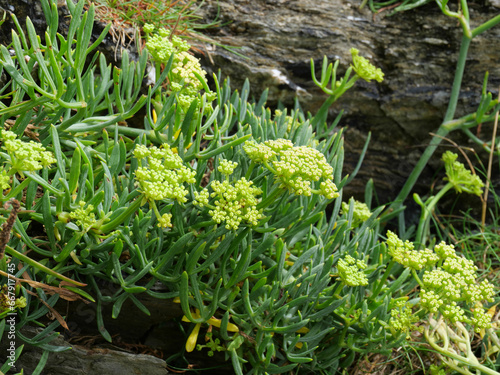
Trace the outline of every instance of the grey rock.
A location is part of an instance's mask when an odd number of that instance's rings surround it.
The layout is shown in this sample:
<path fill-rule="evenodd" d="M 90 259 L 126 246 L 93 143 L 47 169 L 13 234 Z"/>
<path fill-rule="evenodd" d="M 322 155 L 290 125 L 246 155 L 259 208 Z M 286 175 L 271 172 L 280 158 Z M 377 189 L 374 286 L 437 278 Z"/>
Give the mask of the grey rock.
<path fill-rule="evenodd" d="M 42 373 L 45 375 L 80 375 L 95 374 L 118 375 L 164 375 L 168 374 L 165 361 L 150 355 L 128 353 L 128 352 L 105 348 L 97 348 L 89 349 L 82 346 L 72 345 L 65 341 L 60 337 L 50 343 L 51 345 L 72 347 L 70 349 L 62 352 L 50 353 L 47 363 Z M 23 369 L 25 374 L 31 374 L 37 366 L 42 354 L 42 350 L 36 347 L 26 344 L 20 357 L 16 362 L 16 371 Z M 34 337 L 40 330 L 32 327 L 23 327 L 22 332 L 26 337 Z M 0 343 L 0 349 L 4 354 L 7 349 L 7 342 Z M 15 344 L 21 344 L 19 341 Z"/>
<path fill-rule="evenodd" d="M 314 113 L 325 99 L 325 94 L 315 87 L 311 79 L 309 62 L 312 57 L 318 69 L 325 54 L 331 61 L 340 59 L 340 74 L 344 73 L 351 61 L 350 48 L 354 47 L 385 72 L 385 80 L 381 83 L 359 82 L 338 101 L 329 113 L 332 120 L 341 109 L 345 110 L 340 126 L 349 127 L 345 133 L 346 149 L 346 174 L 354 169 L 368 132 L 372 132 L 372 141 L 358 177 L 346 189 L 345 194 L 362 197 L 366 181 L 372 177 L 383 202 L 395 197 L 430 138 L 429 133 L 437 129 L 444 115 L 450 94 L 461 37 L 461 30 L 457 22 L 443 15 L 434 3 L 386 18 L 387 12 L 374 16 L 369 9 L 358 9 L 361 1 L 301 0 L 277 1 L 255 0 L 206 0 L 202 10 L 206 19 L 213 19 L 219 11 L 222 27 L 211 31 L 211 37 L 224 45 L 242 48 L 237 50 L 244 58 L 232 54 L 221 47 L 211 48 L 203 59 L 205 68 L 211 72 L 222 71 L 223 76 L 230 76 L 233 88 L 240 88 L 247 77 L 250 81 L 252 92 L 257 97 L 266 87 L 270 87 L 269 104 L 274 105 L 279 101 L 290 106 L 297 95 L 303 108 Z M 500 27 L 496 27 L 475 38 L 470 48 L 462 90 L 456 117 L 475 111 L 480 97 L 482 82 L 486 71 L 490 72 L 489 88 L 495 93 L 500 83 L 499 48 Z M 496 15 L 499 10 L 469 0 L 471 24 L 478 25 Z M 428 169 L 417 184 L 417 190 L 427 192 L 434 170 Z M 467 144 L 467 138 L 455 133 L 452 137 L 460 144 Z M 431 165 L 440 166 L 439 158 L 442 153 L 439 149 Z"/>

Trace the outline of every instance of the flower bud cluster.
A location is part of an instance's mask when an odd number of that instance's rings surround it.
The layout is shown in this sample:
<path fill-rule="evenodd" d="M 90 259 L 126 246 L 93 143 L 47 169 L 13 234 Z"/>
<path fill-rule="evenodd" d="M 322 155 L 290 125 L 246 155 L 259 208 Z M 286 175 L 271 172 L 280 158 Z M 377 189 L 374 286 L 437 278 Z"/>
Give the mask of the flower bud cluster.
<path fill-rule="evenodd" d="M 89 205 L 85 208 L 83 207 L 87 204 L 83 201 L 79 201 L 79 206 L 81 207 L 71 212 L 70 215 L 71 219 L 76 220 L 76 223 L 86 231 L 92 227 L 96 222 L 95 214 L 93 213 L 94 209 L 94 205 Z"/>
<path fill-rule="evenodd" d="M 27 303 L 25 296 L 20 297 L 16 297 L 13 305 L 11 297 L 12 295 L 12 291 L 9 291 L 9 286 L 5 284 L 0 288 L 0 315 L 1 315 L 7 312 L 11 312 L 15 309 L 20 309 L 26 307 Z"/>
<path fill-rule="evenodd" d="M 384 74 L 379 67 L 378 69 L 370 63 L 366 58 L 359 56 L 359 50 L 355 49 L 356 48 L 351 48 L 351 52 L 353 63 L 353 68 L 357 75 L 367 81 L 375 80 L 378 82 L 382 82 L 384 78 Z"/>
<path fill-rule="evenodd" d="M 453 246 L 442 242 L 434 247 L 434 251 L 427 249 L 423 251 L 415 251 L 411 242 L 404 243 L 393 233 L 389 231 L 387 235 L 387 241 L 388 251 L 395 261 L 414 270 L 419 270 L 425 267 L 421 282 L 420 301 L 421 305 L 431 313 L 441 313 L 449 322 L 465 322 L 474 324 L 476 331 L 491 327 L 491 317 L 486 316 L 481 301 L 493 302 L 494 289 L 492 284 L 488 281 L 477 282 L 477 268 L 472 261 L 457 255 Z M 475 306 L 472 319 L 468 319 L 464 306 Z"/>
<path fill-rule="evenodd" d="M 203 87 L 201 83 L 195 75 L 194 72 L 198 73 L 200 76 L 205 77 L 206 73 L 202 68 L 197 58 L 187 52 L 181 52 L 176 54 L 174 60 L 171 71 L 171 88 L 174 92 L 181 91 L 183 88 L 186 95 L 195 96 Z"/>
<path fill-rule="evenodd" d="M 451 183 L 456 191 L 460 193 L 465 192 L 480 196 L 483 191 L 484 184 L 481 180 L 478 175 L 472 174 L 470 170 L 466 169 L 464 165 L 456 160 L 459 156 L 451 151 L 447 151 L 443 154 L 442 159 L 445 164 L 446 175 L 448 176 L 443 178 Z"/>
<path fill-rule="evenodd" d="M 491 323 L 492 316 L 487 313 L 484 309 L 481 304 L 477 304 L 475 308 L 471 309 L 473 310 L 472 324 L 476 327 L 476 331 L 479 332 L 481 331 L 481 328 L 488 328 L 492 326 Z"/>
<path fill-rule="evenodd" d="M 371 212 L 367 205 L 365 203 L 354 200 L 353 211 L 352 223 L 352 227 L 357 227 L 370 218 Z M 342 211 L 345 215 L 349 214 L 349 206 L 350 206 L 348 202 L 342 202 Z"/>
<path fill-rule="evenodd" d="M 387 233 L 387 241 L 388 251 L 395 261 L 406 267 L 416 270 L 420 270 L 427 266 L 434 265 L 440 258 L 432 251 L 428 249 L 422 250 L 420 251 L 414 250 L 414 245 L 409 241 L 404 242 L 397 237 L 398 236 L 389 230 Z"/>
<path fill-rule="evenodd" d="M 415 325 L 419 320 L 418 316 L 414 315 L 412 311 L 412 306 L 408 302 L 400 300 L 402 301 L 397 301 L 395 307 L 391 311 L 391 316 L 389 326 L 394 329 L 399 331 L 406 332 L 408 338 L 410 332 L 419 329 Z"/>
<path fill-rule="evenodd" d="M 343 282 L 345 284 L 352 287 L 359 286 L 368 285 L 368 280 L 363 270 L 367 268 L 367 264 L 363 261 L 354 259 L 351 255 L 346 255 L 343 259 L 339 259 L 337 266 L 339 276 Z"/>
<path fill-rule="evenodd" d="M 224 160 L 221 161 L 219 166 L 218 167 L 218 171 L 223 174 L 226 175 L 231 175 L 236 167 L 238 166 L 238 163 L 224 159 Z"/>
<path fill-rule="evenodd" d="M 256 196 L 262 193 L 261 189 L 253 186 L 253 182 L 247 180 L 244 177 L 232 183 L 227 180 L 222 182 L 218 181 L 212 181 L 211 184 L 200 192 L 194 192 L 195 199 L 194 204 L 200 207 L 208 206 L 210 209 L 209 213 L 215 222 L 220 223 L 225 222 L 226 229 L 237 230 L 242 222 L 252 225 L 257 225 L 259 220 L 263 218 L 262 211 L 256 208 L 258 201 Z M 233 171 L 237 164 L 227 160 L 223 160 L 220 164 L 219 171 L 229 176 Z M 209 204 L 209 197 L 215 198 L 214 206 Z M 208 190 L 209 187 L 214 191 L 210 194 Z"/>
<path fill-rule="evenodd" d="M 158 220 L 158 227 L 167 228 L 167 227 L 171 227 L 173 226 L 171 223 L 172 214 L 163 214 Z"/>
<path fill-rule="evenodd" d="M 258 144 L 254 142 L 247 141 L 243 147 L 243 148 L 247 155 L 253 162 L 258 163 L 264 163 L 269 161 L 275 157 L 276 153 L 269 147 L 264 144 Z"/>
<path fill-rule="evenodd" d="M 10 177 L 8 174 L 6 169 L 2 169 L 0 172 L 0 188 L 1 190 L 8 189 L 10 186 Z"/>
<path fill-rule="evenodd" d="M 2 146 L 8 153 L 10 157 L 10 162 L 13 168 L 17 171 L 35 171 L 47 167 L 56 162 L 52 152 L 46 151 L 46 148 L 39 143 L 33 141 L 27 142 L 21 141 L 14 132 L 3 130 L 0 133 L 0 139 L 2 142 Z M 2 173 L 3 176 L 0 180 L 2 187 L 7 183 L 6 174 Z"/>
<path fill-rule="evenodd" d="M 328 163 L 324 155 L 315 148 L 304 146 L 295 147 L 291 141 L 283 139 L 277 140 L 272 140 L 259 144 L 252 141 L 247 141 L 243 147 L 248 156 L 253 162 L 262 163 L 273 172 L 283 187 L 285 187 L 295 194 L 300 195 L 309 196 L 313 193 L 322 195 L 329 199 L 335 198 L 339 196 L 336 185 L 333 182 L 333 168 Z M 321 180 L 318 190 L 314 190 L 314 184 Z"/>
<path fill-rule="evenodd" d="M 149 148 L 143 145 L 137 145 L 134 151 L 134 155 L 139 161 L 140 165 L 135 172 L 135 176 L 140 188 L 147 198 L 152 200 L 175 199 L 182 204 L 187 201 L 186 196 L 189 192 L 184 188 L 183 183 L 194 183 L 196 172 L 185 166 L 181 158 L 171 150 L 168 145 L 164 145 L 162 149 L 153 146 Z"/>
<path fill-rule="evenodd" d="M 189 51 L 190 47 L 189 44 L 184 41 L 179 37 L 174 35 L 170 39 L 170 30 L 164 29 L 159 29 L 157 34 L 153 33 L 154 29 L 154 25 L 145 25 L 144 31 L 148 33 L 148 39 L 147 37 L 146 47 L 154 60 L 163 63 L 167 63 L 170 57 L 174 53 Z"/>
<path fill-rule="evenodd" d="M 215 205 L 215 209 L 208 212 L 217 223 L 226 222 L 226 228 L 236 230 L 242 221 L 250 224 L 254 226 L 257 225 L 259 220 L 263 218 L 262 212 L 256 209 L 257 201 L 256 196 L 262 193 L 260 189 L 252 186 L 253 182 L 247 180 L 243 177 L 232 186 L 228 181 L 221 182 L 215 180 L 211 185 L 213 192 L 211 195 L 212 198 L 216 197 Z"/>
<path fill-rule="evenodd" d="M 172 55 L 174 56 L 170 72 L 168 76 L 170 90 L 177 94 L 177 102 L 184 112 L 186 112 L 195 98 L 203 87 L 202 84 L 196 76 L 195 73 L 204 78 L 206 75 L 206 71 L 202 69 L 199 60 L 189 53 L 190 45 L 177 36 L 171 34 L 170 30 L 165 29 L 161 29 L 154 33 L 154 26 L 146 24 L 143 30 L 147 33 L 147 39 L 146 46 L 155 61 L 166 64 Z M 216 94 L 212 92 L 207 92 L 207 98 L 208 102 L 214 101 Z M 211 106 L 207 106 L 205 110 L 210 110 Z"/>

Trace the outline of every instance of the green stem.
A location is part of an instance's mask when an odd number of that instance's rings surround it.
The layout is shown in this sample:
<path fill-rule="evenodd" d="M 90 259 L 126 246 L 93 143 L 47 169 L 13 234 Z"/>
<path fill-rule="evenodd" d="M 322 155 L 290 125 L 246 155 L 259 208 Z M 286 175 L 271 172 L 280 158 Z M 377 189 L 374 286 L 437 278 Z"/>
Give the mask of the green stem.
<path fill-rule="evenodd" d="M 420 288 L 424 289 L 425 287 L 423 283 L 417 273 L 415 269 L 411 269 L 412 276 L 414 277 L 418 284 L 419 284 Z"/>
<path fill-rule="evenodd" d="M 152 201 L 149 201 L 150 205 L 153 209 L 154 212 L 157 219 L 160 220 L 162 216 L 161 215 L 156 205 L 154 200 L 150 200 Z"/>
<path fill-rule="evenodd" d="M 429 330 L 427 327 L 424 332 L 425 337 L 427 342 L 431 345 L 431 347 L 442 355 L 449 358 L 455 360 L 464 365 L 478 370 L 482 373 L 492 375 L 500 375 L 500 373 L 478 363 L 475 363 L 464 357 L 457 354 L 444 349 L 435 343 L 434 339 L 429 335 Z"/>
<path fill-rule="evenodd" d="M 340 292 L 341 292 L 344 286 L 344 283 L 342 281 L 338 281 L 339 285 L 336 288 L 333 294 L 333 296 L 339 296 L 339 300 L 341 298 L 340 296 Z"/>
<path fill-rule="evenodd" d="M 153 130 L 148 130 L 123 126 L 112 125 L 109 128 L 110 131 L 118 130 L 119 134 L 136 138 L 145 134 L 149 141 L 160 143 L 166 143 L 168 138 L 165 134 L 160 134 L 161 137 L 160 140 Z"/>
<path fill-rule="evenodd" d="M 415 238 L 415 242 L 425 246 L 426 239 L 427 235 L 426 235 L 429 225 L 430 215 L 434 209 L 437 203 L 449 190 L 453 188 L 453 184 L 449 181 L 435 196 L 431 197 L 427 203 L 422 206 L 422 211 L 421 216 Z"/>
<path fill-rule="evenodd" d="M 250 177 L 256 164 L 254 161 L 251 161 L 251 162 L 247 171 L 245 175 L 245 178 L 248 180 L 250 180 Z"/>
<path fill-rule="evenodd" d="M 444 118 L 443 123 L 431 140 L 428 147 L 425 150 L 417 164 L 413 170 L 405 184 L 393 203 L 389 207 L 386 213 L 391 212 L 401 207 L 413 188 L 420 175 L 435 151 L 442 140 L 450 131 L 442 125 L 453 119 L 455 113 L 459 95 L 463 77 L 468 49 L 472 38 L 468 38 L 464 35 L 463 37 L 452 90 L 447 111 Z"/>
<path fill-rule="evenodd" d="M 454 80 L 448 108 L 444 118 L 443 123 L 452 120 L 454 117 L 462 83 L 463 75 L 465 68 L 466 60 L 468 52 L 469 47 L 472 39 L 464 35 L 462 38 L 462 41 Z"/>
<path fill-rule="evenodd" d="M 264 161 L 263 164 L 269 171 L 275 175 L 278 175 L 278 172 L 266 161 Z"/>

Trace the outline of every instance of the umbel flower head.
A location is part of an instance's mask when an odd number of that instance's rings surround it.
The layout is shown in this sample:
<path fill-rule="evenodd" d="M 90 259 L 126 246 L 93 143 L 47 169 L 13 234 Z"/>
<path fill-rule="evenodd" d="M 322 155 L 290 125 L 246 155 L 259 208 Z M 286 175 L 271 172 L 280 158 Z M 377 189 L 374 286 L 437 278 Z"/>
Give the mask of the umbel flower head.
<path fill-rule="evenodd" d="M 425 268 L 420 284 L 420 305 L 431 313 L 439 313 L 450 322 L 464 322 L 474 325 L 477 332 L 483 329 L 491 327 L 491 317 L 488 317 L 482 306 L 482 301 L 493 302 L 494 289 L 492 284 L 488 281 L 477 282 L 477 268 L 472 261 L 457 255 L 453 246 L 442 242 L 435 246 L 433 251 L 428 249 L 421 251 L 413 250 L 413 244 L 407 240 L 404 244 L 394 233 L 388 231 L 387 236 L 388 251 L 395 261 L 414 270 L 420 270 Z M 465 311 L 474 310 L 471 318 Z"/>
<path fill-rule="evenodd" d="M 204 78 L 206 75 L 206 71 L 202 69 L 198 59 L 187 52 L 181 52 L 176 54 L 174 60 L 171 71 L 171 89 L 176 92 L 184 89 L 186 95 L 196 95 L 203 87 L 201 83 L 195 75 L 195 72 Z"/>
<path fill-rule="evenodd" d="M 186 196 L 189 192 L 184 188 L 183 183 L 194 183 L 196 172 L 185 166 L 181 158 L 171 150 L 169 146 L 165 144 L 162 149 L 154 146 L 148 148 L 143 145 L 138 145 L 134 150 L 134 155 L 139 161 L 139 166 L 135 172 L 135 176 L 140 188 L 148 200 L 153 200 L 174 199 L 181 203 L 187 202 Z M 165 216 L 164 224 L 168 223 Z"/>
<path fill-rule="evenodd" d="M 204 87 L 196 76 L 196 73 L 203 78 L 206 76 L 206 71 L 202 69 L 199 60 L 188 52 L 190 45 L 177 36 L 171 35 L 171 31 L 163 28 L 154 33 L 154 25 L 146 24 L 143 30 L 147 33 L 147 38 L 146 47 L 154 60 L 163 64 L 167 63 L 172 55 L 174 56 L 171 68 L 168 77 L 170 90 L 177 94 L 177 101 L 184 111 L 187 111 L 189 107 L 200 91 Z M 212 92 L 207 92 L 207 100 L 211 101 L 215 99 L 216 95 Z"/>
<path fill-rule="evenodd" d="M 13 292 L 9 292 L 9 287 L 5 283 L 0 289 L 0 316 L 5 314 L 8 312 L 12 312 L 16 309 L 20 309 L 26 307 L 27 302 L 25 297 L 16 297 L 13 305 L 11 297 Z"/>
<path fill-rule="evenodd" d="M 227 179 L 222 182 L 215 180 L 208 186 L 200 192 L 194 192 L 195 198 L 194 204 L 200 207 L 206 206 L 210 208 L 209 213 L 215 222 L 220 223 L 225 222 L 226 229 L 237 230 L 242 222 L 252 225 L 257 225 L 259 220 L 263 218 L 262 212 L 256 208 L 258 202 L 257 196 L 263 192 L 259 188 L 252 186 L 254 182 L 246 180 L 244 177 L 232 183 Z M 227 160 L 223 160 L 220 164 L 219 171 L 228 176 L 232 173 L 237 164 Z M 210 197 L 215 199 L 214 206 L 209 204 Z M 208 187 L 211 187 L 213 192 L 209 194 Z"/>
<path fill-rule="evenodd" d="M 8 174 L 6 169 L 4 169 L 0 171 L 0 188 L 1 190 L 8 189 L 10 186 L 10 177 Z"/>
<path fill-rule="evenodd" d="M 380 68 L 377 68 L 370 63 L 366 58 L 359 56 L 359 50 L 355 49 L 356 48 L 351 48 L 351 52 L 353 63 L 352 67 L 357 75 L 365 80 L 369 82 L 372 80 L 376 80 L 378 82 L 382 82 L 384 78 L 384 74 Z"/>
<path fill-rule="evenodd" d="M 328 163 L 324 155 L 319 151 L 311 147 L 303 146 L 295 147 L 291 141 L 283 139 L 277 139 L 258 144 L 253 141 L 247 141 L 243 148 L 250 159 L 254 162 L 261 163 L 273 173 L 282 185 L 295 194 L 309 196 L 313 193 L 322 195 L 329 199 L 337 198 L 339 194 L 336 186 L 333 182 L 333 168 Z"/>
<path fill-rule="evenodd" d="M 95 218 L 95 214 L 93 213 L 94 209 L 94 205 L 89 205 L 85 208 L 86 203 L 80 200 L 79 205 L 81 207 L 75 210 L 70 213 L 70 217 L 76 221 L 78 225 L 82 227 L 84 231 L 88 231 L 92 226 L 96 224 L 97 220 Z"/>
<path fill-rule="evenodd" d="M 339 276 L 343 282 L 345 284 L 352 287 L 359 286 L 363 286 L 368 284 L 368 280 L 363 270 L 367 268 L 367 264 L 363 261 L 354 259 L 351 255 L 346 255 L 343 259 L 339 259 L 337 266 Z"/>
<path fill-rule="evenodd" d="M 28 171 L 32 172 L 47 167 L 56 162 L 52 152 L 46 151 L 46 148 L 39 143 L 33 141 L 27 142 L 19 140 L 14 132 L 3 130 L 0 133 L 0 139 L 2 142 L 2 146 L 8 153 L 10 157 L 10 163 L 15 170 L 20 172 L 24 171 Z M 0 181 L 3 187 L 5 184 L 5 174 L 4 176 Z"/>
<path fill-rule="evenodd" d="M 389 326 L 392 329 L 400 331 L 405 332 L 407 336 L 407 339 L 410 338 L 410 332 L 420 329 L 414 324 L 418 322 L 419 317 L 413 314 L 412 310 L 412 306 L 407 301 L 401 300 L 396 302 L 395 307 L 391 311 L 391 316 Z"/>
<path fill-rule="evenodd" d="M 354 200 L 353 210 L 352 227 L 357 227 L 370 218 L 371 214 L 371 211 L 365 203 Z M 348 214 L 350 206 L 348 202 L 342 202 L 342 209 L 343 213 Z"/>
<path fill-rule="evenodd" d="M 146 47 L 154 60 L 161 63 L 167 63 L 173 53 L 187 52 L 190 48 L 189 44 L 184 41 L 179 37 L 174 35 L 170 39 L 170 31 L 164 28 L 158 30 L 158 33 L 153 33 L 155 27 L 151 25 L 145 25 L 144 30 L 148 32 Z"/>
<path fill-rule="evenodd" d="M 397 235 L 390 231 L 387 231 L 387 241 L 388 251 L 395 261 L 408 268 L 416 270 L 420 270 L 425 267 L 434 265 L 440 258 L 432 251 L 428 249 L 422 250 L 423 251 L 414 250 L 414 245 L 409 241 L 404 242 L 399 239 Z"/>
<path fill-rule="evenodd" d="M 450 181 L 456 191 L 460 193 L 464 191 L 468 193 L 480 196 L 483 191 L 484 184 L 478 176 L 472 174 L 470 170 L 466 169 L 464 165 L 456 160 L 458 155 L 447 150 L 442 157 L 445 165 L 446 175 L 448 176 L 443 179 Z"/>

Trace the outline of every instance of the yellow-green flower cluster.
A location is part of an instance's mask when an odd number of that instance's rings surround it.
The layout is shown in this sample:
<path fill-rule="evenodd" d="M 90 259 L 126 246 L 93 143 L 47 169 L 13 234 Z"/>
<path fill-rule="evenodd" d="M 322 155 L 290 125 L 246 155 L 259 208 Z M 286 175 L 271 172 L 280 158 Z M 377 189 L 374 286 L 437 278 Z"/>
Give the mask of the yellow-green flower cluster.
<path fill-rule="evenodd" d="M 8 174 L 6 169 L 2 169 L 0 172 L 0 188 L 1 190 L 8 189 L 10 186 L 10 177 Z"/>
<path fill-rule="evenodd" d="M 477 331 L 491 326 L 490 320 L 482 307 L 482 301 L 493 302 L 494 289 L 492 284 L 485 280 L 480 283 L 477 282 L 477 268 L 472 261 L 457 255 L 453 246 L 442 242 L 435 246 L 433 250 L 417 251 L 413 250 L 413 244 L 407 240 L 405 244 L 393 233 L 389 231 L 387 235 L 387 241 L 388 251 L 395 261 L 407 267 L 417 270 L 427 267 L 421 278 L 420 304 L 431 313 L 440 312 L 449 322 L 467 322 L 473 324 Z M 468 318 L 462 304 L 475 307 L 472 320 Z"/>
<path fill-rule="evenodd" d="M 252 182 L 243 177 L 235 182 L 231 184 L 228 179 L 222 182 L 218 181 L 212 181 L 212 183 L 200 192 L 194 192 L 195 200 L 192 204 L 202 207 L 206 206 L 210 208 L 209 213 L 215 222 L 220 223 L 225 222 L 226 229 L 237 230 L 242 222 L 255 226 L 259 220 L 263 218 L 262 212 L 256 208 L 258 201 L 256 196 L 262 193 L 261 189 L 254 187 Z M 227 160 L 223 160 L 220 164 L 219 169 L 222 173 L 230 176 L 237 164 Z M 215 198 L 214 206 L 209 204 L 209 197 Z M 211 187 L 213 192 L 209 194 L 208 187 Z"/>
<path fill-rule="evenodd" d="M 224 159 L 224 160 L 221 161 L 220 164 L 217 169 L 218 169 L 219 172 L 225 175 L 231 175 L 236 167 L 238 166 L 238 163 Z"/>
<path fill-rule="evenodd" d="M 387 231 L 387 241 L 388 251 L 395 261 L 406 267 L 416 270 L 420 270 L 425 267 L 434 265 L 440 258 L 432 251 L 428 249 L 422 250 L 420 251 L 414 250 L 414 245 L 409 241 L 404 242 L 399 239 L 397 235 L 390 231 Z"/>
<path fill-rule="evenodd" d="M 309 196 L 313 193 L 322 195 L 329 199 L 335 198 L 339 196 L 336 185 L 333 182 L 333 168 L 328 163 L 324 155 L 316 149 L 311 147 L 301 146 L 295 147 L 291 141 L 282 139 L 268 141 L 258 144 L 252 141 L 247 141 L 243 147 L 249 158 L 254 162 L 259 163 L 263 163 L 266 168 L 273 172 L 283 187 L 285 187 L 295 194 Z M 315 189 L 314 184 L 319 182 L 319 189 Z"/>
<path fill-rule="evenodd" d="M 154 25 L 146 24 L 143 29 L 147 34 L 147 39 L 146 46 L 155 61 L 162 63 L 167 63 L 171 56 L 174 55 L 172 65 L 168 77 L 170 90 L 176 94 L 177 104 L 186 112 L 193 101 L 197 96 L 203 85 L 194 73 L 196 73 L 203 78 L 206 76 L 206 71 L 202 69 L 198 59 L 189 53 L 190 45 L 175 35 L 171 36 L 169 30 L 165 29 L 161 29 L 156 33 L 154 33 Z M 214 101 L 216 94 L 210 91 L 206 93 L 207 102 Z M 206 106 L 205 110 L 210 111 L 212 106 Z"/>
<path fill-rule="evenodd" d="M 391 316 L 389 326 L 393 329 L 400 331 L 405 332 L 408 339 L 410 335 L 410 332 L 418 329 L 418 327 L 414 324 L 419 321 L 419 317 L 413 314 L 412 310 L 412 306 L 405 301 L 397 301 L 395 307 L 391 311 Z"/>
<path fill-rule="evenodd" d="M 200 192 L 194 192 L 195 201 L 192 203 L 195 205 L 197 205 L 201 207 L 206 206 L 209 204 L 210 193 L 209 192 L 207 189 L 204 189 Z"/>
<path fill-rule="evenodd" d="M 262 192 L 259 188 L 253 187 L 253 181 L 247 181 L 244 177 L 232 184 L 227 181 L 213 181 L 211 185 L 213 192 L 211 195 L 212 198 L 216 197 L 215 205 L 215 209 L 209 211 L 209 213 L 218 224 L 225 222 L 226 228 L 236 230 L 242 221 L 255 226 L 263 216 L 261 211 L 257 210 L 256 206 L 258 202 L 256 196 Z"/>
<path fill-rule="evenodd" d="M 476 327 L 475 331 L 479 333 L 482 329 L 486 329 L 491 327 L 492 326 L 491 321 L 492 317 L 485 311 L 481 304 L 476 304 L 476 307 L 472 309 L 473 315 L 472 319 L 471 317 L 472 324 Z"/>
<path fill-rule="evenodd" d="M 363 270 L 367 268 L 367 264 L 363 261 L 354 259 L 351 255 L 346 255 L 343 259 L 339 259 L 337 266 L 339 276 L 343 282 L 345 284 L 352 287 L 359 286 L 368 285 L 368 280 Z"/>
<path fill-rule="evenodd" d="M 167 228 L 167 227 L 171 227 L 173 226 L 171 223 L 172 214 L 163 214 L 158 220 L 158 227 Z"/>
<path fill-rule="evenodd" d="M 8 153 L 10 157 L 10 162 L 13 168 L 17 171 L 35 171 L 47 167 L 56 162 L 56 160 L 51 152 L 47 151 L 41 144 L 33 141 L 28 142 L 24 142 L 18 139 L 16 134 L 10 131 L 2 130 L 0 133 L 0 139 L 2 142 L 2 146 Z M 6 180 L 4 176 L 1 180 L 2 186 L 5 186 Z"/>
<path fill-rule="evenodd" d="M 275 157 L 276 153 L 269 147 L 264 144 L 258 144 L 251 141 L 247 141 L 243 147 L 244 150 L 248 156 L 253 162 L 260 163 L 265 163 L 269 161 Z"/>
<path fill-rule="evenodd" d="M 96 223 L 95 214 L 93 213 L 94 209 L 94 205 L 88 205 L 85 209 L 84 207 L 86 203 L 80 200 L 79 205 L 81 207 L 75 210 L 70 213 L 70 217 L 74 220 L 76 220 L 76 223 L 84 229 L 85 231 L 89 229 Z"/>
<path fill-rule="evenodd" d="M 175 199 L 182 204 L 187 201 L 186 196 L 189 192 L 184 188 L 183 183 L 194 183 L 196 172 L 185 166 L 181 158 L 171 150 L 169 146 L 165 144 L 162 149 L 154 146 L 148 148 L 143 145 L 138 145 L 134 150 L 134 155 L 139 161 L 139 166 L 135 172 L 135 176 L 140 188 L 145 195 L 147 199 L 152 200 Z"/>
<path fill-rule="evenodd" d="M 366 204 L 355 200 L 354 203 L 353 208 L 352 227 L 357 227 L 370 218 L 371 214 L 370 210 Z M 342 202 L 342 210 L 344 214 L 349 214 L 349 206 L 350 206 L 348 202 Z"/>
<path fill-rule="evenodd" d="M 375 80 L 378 82 L 382 82 L 384 78 L 384 74 L 379 67 L 378 69 L 370 63 L 366 58 L 359 56 L 359 50 L 355 49 L 356 48 L 351 48 L 351 52 L 353 63 L 353 68 L 356 74 L 360 77 L 367 81 Z"/>
<path fill-rule="evenodd" d="M 175 92 L 183 90 L 186 95 L 196 95 L 203 87 L 201 83 L 195 75 L 195 72 L 204 77 L 206 76 L 206 72 L 202 69 L 198 59 L 187 52 L 180 52 L 175 55 L 174 61 L 171 70 L 170 74 L 171 83 L 170 88 Z"/>
<path fill-rule="evenodd" d="M 470 170 L 466 169 L 464 165 L 456 160 L 458 155 L 450 151 L 446 151 L 441 158 L 444 162 L 447 177 L 443 178 L 451 183 L 456 191 L 460 193 L 465 192 L 480 196 L 483 191 L 484 184 L 478 176 L 472 174 Z"/>
<path fill-rule="evenodd" d="M 154 60 L 161 63 L 167 63 L 170 57 L 174 53 L 189 51 L 190 45 L 180 38 L 174 35 L 170 39 L 170 30 L 165 29 L 165 28 L 158 30 L 158 33 L 153 33 L 155 27 L 151 25 L 146 25 L 144 29 L 148 34 L 146 45 L 146 47 Z"/>

